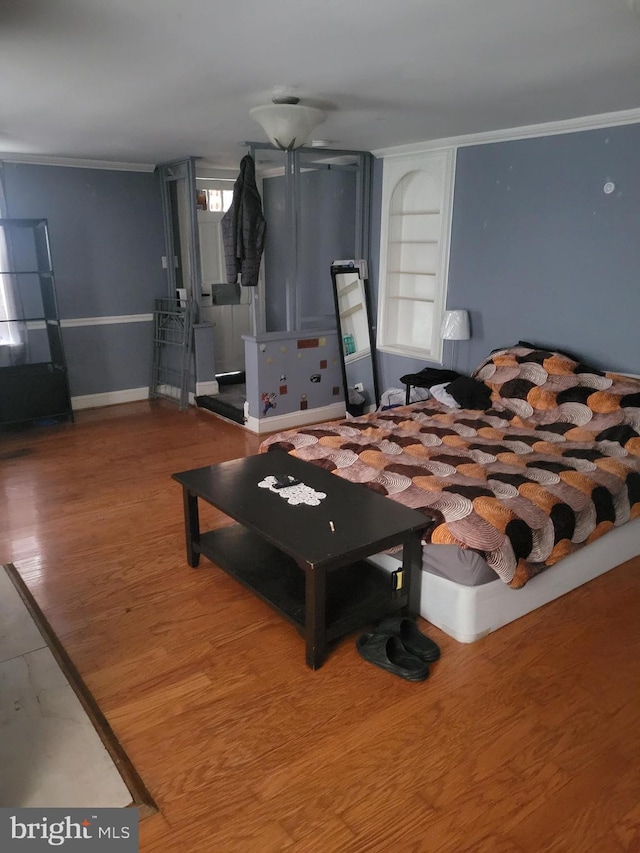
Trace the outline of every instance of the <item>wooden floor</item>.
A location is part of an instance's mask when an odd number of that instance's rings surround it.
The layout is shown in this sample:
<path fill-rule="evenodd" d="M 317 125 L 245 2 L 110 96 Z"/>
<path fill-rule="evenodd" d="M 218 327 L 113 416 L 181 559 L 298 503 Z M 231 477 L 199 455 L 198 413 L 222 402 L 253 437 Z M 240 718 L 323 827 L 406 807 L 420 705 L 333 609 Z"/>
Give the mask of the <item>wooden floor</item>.
<path fill-rule="evenodd" d="M 76 424 L 0 433 L 0 561 L 13 561 L 158 804 L 159 812 L 141 822 L 141 850 L 186 853 L 297 851 L 427 851 L 431 853 L 515 853 L 519 851 L 585 853 L 640 851 L 640 560 L 634 560 L 473 645 L 460 644 L 422 623 L 443 650 L 426 683 L 407 683 L 359 659 L 351 636 L 338 643 L 319 672 L 306 669 L 302 640 L 292 627 L 205 559 L 196 571 L 186 565 L 180 487 L 169 476 L 175 472 L 257 452 L 259 438 L 202 410 L 179 413 L 171 404 L 141 402 L 78 414 Z M 229 523 L 211 507 L 202 508 L 202 527 Z"/>

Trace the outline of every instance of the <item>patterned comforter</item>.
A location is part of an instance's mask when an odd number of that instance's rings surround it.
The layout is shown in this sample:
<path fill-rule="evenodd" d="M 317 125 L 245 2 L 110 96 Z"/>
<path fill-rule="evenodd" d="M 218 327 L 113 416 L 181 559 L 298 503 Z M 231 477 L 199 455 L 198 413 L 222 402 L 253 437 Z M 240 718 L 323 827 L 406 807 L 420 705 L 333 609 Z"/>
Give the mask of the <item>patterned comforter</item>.
<path fill-rule="evenodd" d="M 268 437 L 261 445 L 262 452 L 280 448 L 421 511 L 435 519 L 429 538 L 432 543 L 452 544 L 478 550 L 501 579 L 515 589 L 523 586 L 532 576 L 612 529 L 640 515 L 640 380 L 598 371 L 561 353 L 521 345 L 492 353 L 472 375 L 491 388 L 491 407 L 486 411 L 450 408 L 432 400 L 352 419 L 295 429 Z"/>

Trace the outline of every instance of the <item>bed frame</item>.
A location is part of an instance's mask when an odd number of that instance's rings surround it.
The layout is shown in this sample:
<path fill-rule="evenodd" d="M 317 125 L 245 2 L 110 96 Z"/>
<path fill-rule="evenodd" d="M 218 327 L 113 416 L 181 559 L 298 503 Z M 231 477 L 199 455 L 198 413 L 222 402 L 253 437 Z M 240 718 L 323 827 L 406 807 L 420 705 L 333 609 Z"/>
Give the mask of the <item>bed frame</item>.
<path fill-rule="evenodd" d="M 553 567 L 553 571 L 543 572 L 530 580 L 522 589 L 514 590 L 499 579 L 476 586 L 464 586 L 423 569 L 422 576 L 420 615 L 430 623 L 461 643 L 472 643 L 503 626 L 554 600 L 640 554 L 640 517 L 615 529 L 563 559 Z M 396 556 L 380 554 L 369 559 L 390 571 L 396 571 L 400 562 Z"/>

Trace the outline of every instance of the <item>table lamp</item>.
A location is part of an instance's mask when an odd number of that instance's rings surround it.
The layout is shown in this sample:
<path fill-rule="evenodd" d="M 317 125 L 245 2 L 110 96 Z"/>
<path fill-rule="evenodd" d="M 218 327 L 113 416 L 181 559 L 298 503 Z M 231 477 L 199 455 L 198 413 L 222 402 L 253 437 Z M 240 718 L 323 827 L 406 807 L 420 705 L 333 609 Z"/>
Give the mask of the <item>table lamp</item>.
<path fill-rule="evenodd" d="M 452 340 L 451 359 L 451 369 L 454 369 L 455 359 L 455 351 L 456 341 L 461 340 L 467 340 L 471 337 L 470 333 L 469 312 L 466 310 L 449 310 L 445 312 L 442 322 L 441 333 L 443 340 Z"/>

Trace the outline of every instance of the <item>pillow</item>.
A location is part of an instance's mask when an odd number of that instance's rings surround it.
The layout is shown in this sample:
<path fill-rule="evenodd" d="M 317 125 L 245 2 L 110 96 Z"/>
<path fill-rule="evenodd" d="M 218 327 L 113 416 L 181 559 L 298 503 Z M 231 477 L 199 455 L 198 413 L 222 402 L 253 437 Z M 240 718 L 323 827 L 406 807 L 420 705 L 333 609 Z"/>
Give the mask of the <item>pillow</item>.
<path fill-rule="evenodd" d="M 470 377 L 460 376 L 449 383 L 446 390 L 456 401 L 462 408 L 486 410 L 491 408 L 491 391 L 489 387 L 479 380 Z"/>
<path fill-rule="evenodd" d="M 528 361 L 536 361 L 541 363 L 547 358 L 555 357 L 575 362 L 575 366 L 573 372 L 577 374 L 584 373 L 589 373 L 604 377 L 604 372 L 587 363 L 582 362 L 578 356 L 563 350 L 555 349 L 550 349 L 544 346 L 521 340 L 516 344 L 491 350 L 489 358 L 483 364 L 490 360 L 495 353 L 508 354 L 515 350 L 522 348 L 530 350 L 528 354 L 515 354 L 517 362 Z M 483 365 L 481 365 L 471 373 L 475 376 Z"/>
<path fill-rule="evenodd" d="M 526 348 L 535 351 L 547 352 L 550 355 L 554 354 L 577 361 L 576 356 L 567 352 L 553 348 L 551 349 L 542 345 L 520 340 L 516 344 L 512 344 L 505 346 L 492 349 L 490 355 L 504 351 L 509 351 L 518 348 Z"/>
<path fill-rule="evenodd" d="M 459 403 L 449 394 L 447 390 L 450 384 L 449 381 L 438 385 L 431 386 L 430 391 L 431 395 L 439 402 L 453 408 L 460 408 Z"/>
<path fill-rule="evenodd" d="M 536 351 L 548 352 L 550 356 L 554 355 L 574 361 L 578 362 L 579 358 L 575 354 L 555 348 L 551 349 L 545 346 L 524 341 L 518 341 L 518 347 L 526 347 Z"/>

